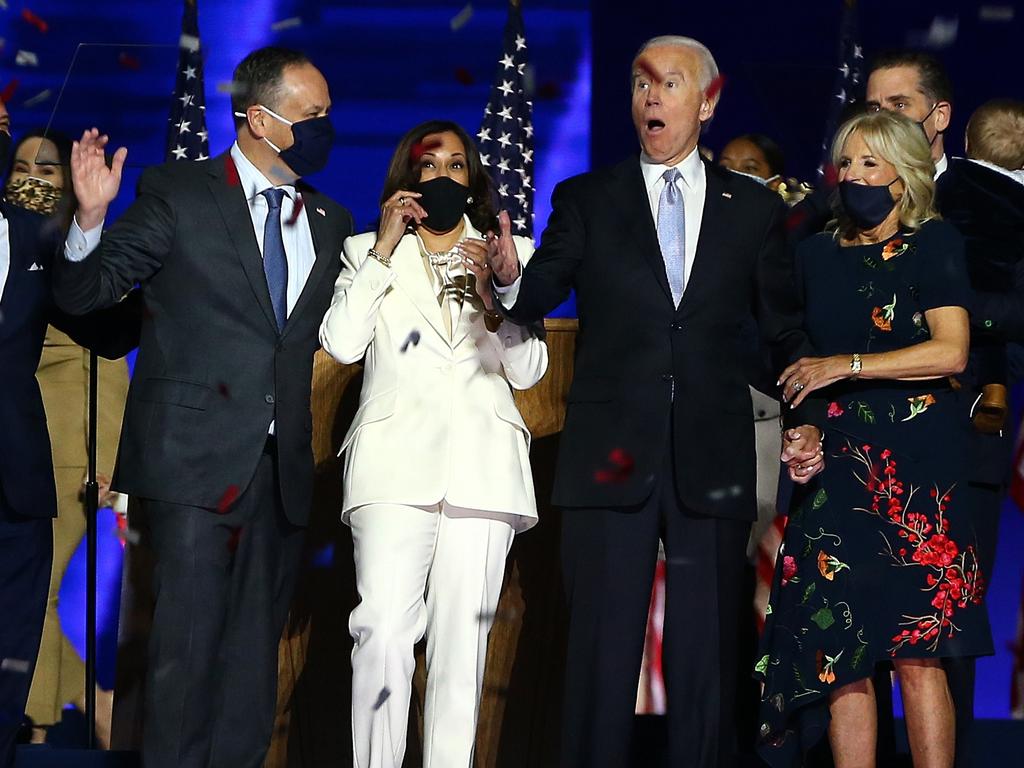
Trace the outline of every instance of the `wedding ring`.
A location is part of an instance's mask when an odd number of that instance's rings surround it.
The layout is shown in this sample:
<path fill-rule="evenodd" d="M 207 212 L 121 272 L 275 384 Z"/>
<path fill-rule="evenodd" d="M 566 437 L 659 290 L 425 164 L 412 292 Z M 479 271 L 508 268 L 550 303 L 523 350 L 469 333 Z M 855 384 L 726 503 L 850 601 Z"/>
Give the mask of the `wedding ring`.
<path fill-rule="evenodd" d="M 400 197 L 398 201 L 400 206 L 405 206 L 407 201 L 407 199 L 403 196 L 404 197 Z"/>
<path fill-rule="evenodd" d="M 801 391 L 804 387 L 805 386 L 803 383 L 799 382 L 795 382 L 793 386 L 794 391 L 797 392 Z"/>

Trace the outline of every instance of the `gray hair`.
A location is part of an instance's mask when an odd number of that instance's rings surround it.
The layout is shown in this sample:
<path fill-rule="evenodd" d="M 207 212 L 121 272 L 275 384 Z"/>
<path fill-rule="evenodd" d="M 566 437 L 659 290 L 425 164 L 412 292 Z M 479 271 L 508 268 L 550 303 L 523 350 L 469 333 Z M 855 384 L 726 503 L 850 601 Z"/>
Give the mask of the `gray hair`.
<path fill-rule="evenodd" d="M 719 70 L 716 62 L 711 52 L 704 44 L 693 38 L 677 35 L 662 35 L 649 39 L 643 43 L 633 58 L 632 64 L 636 63 L 637 59 L 648 49 L 657 46 L 672 46 L 688 48 L 696 51 L 701 61 L 702 67 L 700 82 L 701 91 L 706 92 L 712 83 L 719 75 Z"/>

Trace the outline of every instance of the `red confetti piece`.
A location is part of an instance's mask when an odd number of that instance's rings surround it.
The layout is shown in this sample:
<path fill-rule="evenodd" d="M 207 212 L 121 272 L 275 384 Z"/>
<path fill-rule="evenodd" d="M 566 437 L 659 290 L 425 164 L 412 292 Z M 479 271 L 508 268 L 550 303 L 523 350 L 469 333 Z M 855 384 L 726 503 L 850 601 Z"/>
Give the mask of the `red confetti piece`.
<path fill-rule="evenodd" d="M 709 85 L 706 91 L 705 96 L 707 100 L 714 100 L 721 92 L 726 80 L 725 75 L 720 73 Z"/>
<path fill-rule="evenodd" d="M 225 158 L 225 180 L 230 187 L 240 186 L 240 181 L 237 169 L 229 154 Z"/>
<path fill-rule="evenodd" d="M 410 162 L 413 166 L 419 161 L 424 154 L 431 151 L 440 146 L 442 142 L 438 138 L 429 142 L 418 142 L 410 148 Z"/>
<path fill-rule="evenodd" d="M 139 59 L 125 52 L 121 52 L 118 57 L 118 63 L 122 68 L 134 71 L 139 71 L 141 68 L 141 63 Z"/>
<path fill-rule="evenodd" d="M 26 8 L 22 10 L 21 17 L 24 21 L 34 26 L 42 33 L 46 33 L 48 30 L 48 23 L 32 11 Z"/>
<path fill-rule="evenodd" d="M 536 95 L 538 100 L 551 100 L 559 98 L 561 95 L 561 88 L 557 82 L 549 81 L 542 84 L 537 88 Z"/>
<path fill-rule="evenodd" d="M 0 101 L 7 103 L 12 99 L 19 85 L 19 79 L 13 79 L 0 93 Z"/>
<path fill-rule="evenodd" d="M 235 553 L 238 547 L 242 530 L 242 526 L 241 526 L 231 528 L 231 534 L 227 543 L 228 551 L 233 554 Z"/>
<path fill-rule="evenodd" d="M 792 231 L 799 227 L 807 218 L 808 215 L 805 209 L 792 209 L 785 221 L 785 226 L 788 231 Z"/>
<path fill-rule="evenodd" d="M 633 472 L 635 467 L 635 462 L 632 456 L 621 448 L 616 448 L 609 452 L 608 461 L 615 466 L 611 469 L 598 469 L 594 475 L 595 481 L 599 483 L 620 483 L 626 481 Z"/>
<path fill-rule="evenodd" d="M 455 79 L 461 84 L 467 86 L 474 85 L 475 79 L 471 72 L 466 67 L 457 67 L 454 73 Z"/>
<path fill-rule="evenodd" d="M 285 225 L 288 226 L 294 226 L 304 206 L 304 200 L 301 194 L 298 194 L 295 202 L 291 216 L 286 220 Z"/>
<path fill-rule="evenodd" d="M 233 484 L 228 486 L 228 487 L 217 504 L 217 510 L 218 514 L 225 514 L 237 499 L 239 495 L 239 487 Z"/>
<path fill-rule="evenodd" d="M 824 185 L 826 189 L 830 189 L 836 186 L 838 182 L 838 169 L 831 163 L 824 168 L 823 179 Z"/>

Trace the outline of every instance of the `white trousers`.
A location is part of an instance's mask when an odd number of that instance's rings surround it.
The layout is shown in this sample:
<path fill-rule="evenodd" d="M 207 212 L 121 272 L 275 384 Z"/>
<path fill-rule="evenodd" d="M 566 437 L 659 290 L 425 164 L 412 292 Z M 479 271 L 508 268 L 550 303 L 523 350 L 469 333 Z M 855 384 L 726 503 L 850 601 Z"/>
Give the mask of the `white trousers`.
<path fill-rule="evenodd" d="M 430 509 L 393 504 L 371 504 L 352 511 L 349 521 L 354 543 L 356 577 L 360 602 L 350 616 L 349 627 L 354 643 L 352 654 L 352 731 L 355 768 L 401 768 L 406 749 L 407 729 L 414 670 L 414 645 L 426 634 L 427 683 L 424 716 L 424 768 L 471 768 L 489 633 L 502 587 L 506 558 L 513 539 L 513 528 L 506 522 L 475 516 L 473 511 L 442 505 Z"/>

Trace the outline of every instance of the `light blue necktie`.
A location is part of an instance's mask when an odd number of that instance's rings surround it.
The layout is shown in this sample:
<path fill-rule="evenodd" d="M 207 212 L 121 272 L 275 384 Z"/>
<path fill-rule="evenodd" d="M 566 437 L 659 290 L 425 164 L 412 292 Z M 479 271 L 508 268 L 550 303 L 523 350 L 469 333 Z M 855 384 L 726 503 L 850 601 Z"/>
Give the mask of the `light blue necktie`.
<path fill-rule="evenodd" d="M 269 210 L 264 229 L 263 252 L 263 264 L 270 296 L 279 331 L 284 327 L 287 317 L 287 300 L 288 266 L 283 241 L 281 226 L 281 205 L 285 189 L 269 188 L 260 193 L 268 202 Z"/>
<path fill-rule="evenodd" d="M 657 232 L 674 306 L 678 307 L 683 292 L 684 282 L 685 242 L 685 230 L 684 207 L 682 196 L 675 183 L 681 177 L 677 168 L 671 168 L 663 173 L 665 184 L 660 196 L 658 211 Z"/>

